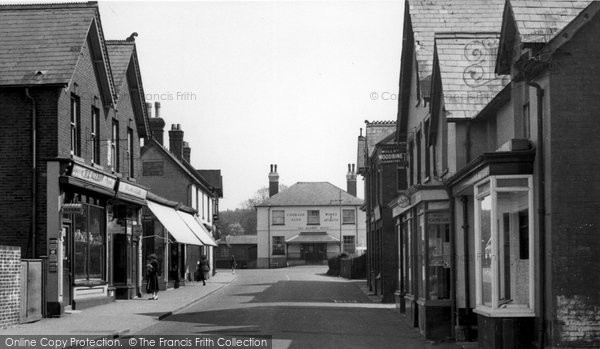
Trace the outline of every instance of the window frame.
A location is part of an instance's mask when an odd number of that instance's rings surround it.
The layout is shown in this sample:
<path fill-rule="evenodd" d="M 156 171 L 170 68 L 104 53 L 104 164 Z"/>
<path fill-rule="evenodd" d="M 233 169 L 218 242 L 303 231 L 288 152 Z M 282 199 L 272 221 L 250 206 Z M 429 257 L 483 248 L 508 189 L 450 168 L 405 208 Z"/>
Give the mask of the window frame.
<path fill-rule="evenodd" d="M 307 210 L 307 225 L 320 225 L 320 210 Z M 316 212 L 317 214 L 316 213 L 317 222 L 311 221 L 311 211 L 312 213 Z"/>
<path fill-rule="evenodd" d="M 80 97 L 72 93 L 70 103 L 71 103 L 70 114 L 70 155 L 81 157 L 81 141 L 80 137 L 81 131 L 81 102 Z"/>
<path fill-rule="evenodd" d="M 356 225 L 356 210 L 354 209 L 342 209 L 342 224 L 345 225 Z M 346 212 L 351 212 L 352 214 L 352 221 L 346 221 L 346 217 L 345 213 L 348 213 Z"/>
<path fill-rule="evenodd" d="M 92 149 L 91 154 L 91 159 L 94 164 L 100 165 L 100 111 L 98 107 L 92 106 L 91 109 L 91 130 L 90 134 Z"/>
<path fill-rule="evenodd" d="M 134 150 L 135 149 L 134 142 L 134 136 L 133 129 L 129 127 L 127 129 L 127 149 L 128 171 L 128 175 L 130 178 L 134 178 L 135 174 Z"/>
<path fill-rule="evenodd" d="M 512 316 L 517 317 L 535 317 L 535 278 L 534 231 L 534 218 L 533 179 L 533 175 L 500 175 L 498 176 L 490 176 L 480 181 L 474 185 L 474 219 L 475 275 L 476 305 L 474 311 L 479 314 L 490 317 Z M 500 301 L 500 275 L 499 256 L 505 251 L 500 249 L 500 235 L 504 233 L 499 230 L 498 221 L 503 218 L 498 209 L 498 193 L 514 193 L 517 192 L 527 192 L 528 228 L 529 257 L 528 262 L 528 302 L 521 304 L 512 304 Z M 491 198 L 490 236 L 491 244 L 491 305 L 484 305 L 483 300 L 482 256 L 483 252 L 481 246 L 481 209 L 478 201 L 487 197 Z M 497 183 L 498 179 L 527 179 L 527 186 L 506 186 L 498 187 Z M 482 186 L 483 190 L 479 191 Z"/>
<path fill-rule="evenodd" d="M 343 235 L 342 239 L 343 245 L 342 253 L 343 252 L 352 255 L 356 253 L 356 236 L 354 235 Z M 353 246 L 351 250 L 347 250 L 347 246 L 351 246 L 349 245 Z M 347 239 L 352 241 L 347 243 Z"/>
<path fill-rule="evenodd" d="M 119 124 L 118 120 L 114 119 L 113 118 L 111 126 L 111 139 L 110 148 L 111 156 L 111 168 L 113 172 L 119 172 Z"/>
<path fill-rule="evenodd" d="M 285 237 L 283 236 L 272 236 L 272 242 L 271 255 L 274 256 L 284 256 L 286 255 L 285 246 Z M 276 243 L 276 239 L 280 239 L 282 241 L 277 243 Z M 276 248 L 277 245 L 277 250 Z"/>
<path fill-rule="evenodd" d="M 276 225 L 281 226 L 285 225 L 285 210 L 272 210 L 271 213 L 271 225 Z M 276 217 L 275 213 L 281 214 L 281 217 Z M 276 218 L 280 218 L 281 220 L 281 222 L 276 221 Z"/>

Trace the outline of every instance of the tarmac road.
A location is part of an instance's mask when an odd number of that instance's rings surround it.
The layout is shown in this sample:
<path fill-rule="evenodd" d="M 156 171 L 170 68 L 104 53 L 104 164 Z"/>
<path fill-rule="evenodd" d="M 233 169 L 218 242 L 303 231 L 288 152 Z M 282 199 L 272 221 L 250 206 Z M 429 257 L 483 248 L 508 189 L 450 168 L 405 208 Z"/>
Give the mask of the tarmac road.
<path fill-rule="evenodd" d="M 247 337 L 270 334 L 273 338 L 273 348 L 458 348 L 454 344 L 444 343 L 436 345 L 427 342 L 413 329 L 408 327 L 402 317 L 394 309 L 393 305 L 373 303 L 359 286 L 366 281 L 352 281 L 325 275 L 327 268 L 322 266 L 303 266 L 282 269 L 260 270 L 237 270 L 237 277 L 232 283 L 198 302 L 137 333 L 162 335 L 167 334 L 208 334 Z"/>

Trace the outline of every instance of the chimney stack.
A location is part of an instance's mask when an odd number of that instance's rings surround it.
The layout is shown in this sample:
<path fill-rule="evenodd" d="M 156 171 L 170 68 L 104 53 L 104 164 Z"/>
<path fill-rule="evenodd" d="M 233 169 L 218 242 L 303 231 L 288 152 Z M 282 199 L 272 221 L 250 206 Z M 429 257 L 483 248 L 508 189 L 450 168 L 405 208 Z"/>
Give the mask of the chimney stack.
<path fill-rule="evenodd" d="M 278 193 L 279 185 L 279 176 L 277 172 L 277 165 L 275 164 L 276 165 L 271 164 L 270 166 L 269 181 L 269 197 L 271 197 L 277 194 Z"/>
<path fill-rule="evenodd" d="M 156 101 L 155 106 L 155 117 L 151 117 L 152 115 L 152 103 L 146 103 L 148 113 L 149 121 L 149 125 L 151 133 L 151 138 L 152 138 L 162 145 L 164 144 L 164 129 L 165 123 L 163 119 L 159 117 L 160 103 Z"/>
<path fill-rule="evenodd" d="M 191 163 L 191 148 L 188 142 L 184 141 L 183 144 L 183 159 L 189 163 Z"/>
<path fill-rule="evenodd" d="M 347 192 L 351 195 L 356 197 L 357 193 L 357 176 L 355 172 L 355 164 L 348 164 L 348 172 L 346 176 L 347 182 Z"/>
<path fill-rule="evenodd" d="M 171 129 L 169 132 L 169 149 L 172 154 L 179 160 L 183 160 L 183 143 L 184 133 L 181 129 L 181 124 L 172 124 Z"/>

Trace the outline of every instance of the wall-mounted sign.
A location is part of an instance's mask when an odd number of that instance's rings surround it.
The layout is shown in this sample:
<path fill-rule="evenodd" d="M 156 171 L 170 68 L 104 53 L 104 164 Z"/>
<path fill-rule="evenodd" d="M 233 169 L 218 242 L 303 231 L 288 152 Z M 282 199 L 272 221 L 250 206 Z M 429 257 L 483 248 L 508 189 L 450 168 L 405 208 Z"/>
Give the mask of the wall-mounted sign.
<path fill-rule="evenodd" d="M 396 201 L 398 206 L 404 208 L 410 206 L 410 197 L 407 195 L 403 193 L 400 193 L 398 196 Z"/>
<path fill-rule="evenodd" d="M 430 224 L 449 224 L 450 222 L 450 217 L 448 213 L 429 213 L 427 217 L 427 223 Z"/>
<path fill-rule="evenodd" d="M 119 193 L 121 193 L 136 197 L 142 199 L 146 199 L 147 191 L 147 190 L 137 186 L 128 183 L 123 181 L 119 181 L 118 190 Z"/>
<path fill-rule="evenodd" d="M 72 203 L 68 203 L 63 205 L 61 209 L 63 214 L 83 214 L 83 206 L 82 204 Z"/>
<path fill-rule="evenodd" d="M 114 189 L 116 183 L 116 179 L 97 171 L 81 166 L 75 163 L 72 168 L 71 175 L 73 177 L 81 179 L 95 184 L 106 188 L 112 190 Z"/>

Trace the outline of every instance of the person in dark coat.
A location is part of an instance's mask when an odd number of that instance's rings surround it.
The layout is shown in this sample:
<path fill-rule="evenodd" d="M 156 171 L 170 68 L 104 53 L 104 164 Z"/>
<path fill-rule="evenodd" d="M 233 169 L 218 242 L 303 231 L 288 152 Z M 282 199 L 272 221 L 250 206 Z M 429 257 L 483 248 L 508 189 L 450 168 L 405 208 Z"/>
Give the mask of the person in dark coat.
<path fill-rule="evenodd" d="M 237 268 L 237 263 L 234 255 L 232 253 L 230 260 L 230 264 L 232 271 L 233 274 L 235 274 L 236 266 Z"/>
<path fill-rule="evenodd" d="M 157 294 L 159 289 L 158 281 L 159 265 L 156 254 L 152 254 L 149 256 L 150 262 L 146 265 L 147 277 L 147 290 L 146 288 L 147 293 L 152 293 L 150 300 L 157 300 L 158 298 Z"/>
<path fill-rule="evenodd" d="M 208 272 L 210 271 L 210 267 L 209 262 L 206 256 L 207 255 L 202 255 L 200 261 L 198 262 L 199 266 L 199 273 L 200 279 L 203 283 L 204 287 L 206 285 L 206 281 L 208 277 Z"/>

